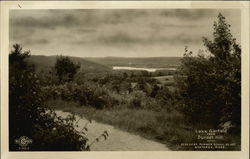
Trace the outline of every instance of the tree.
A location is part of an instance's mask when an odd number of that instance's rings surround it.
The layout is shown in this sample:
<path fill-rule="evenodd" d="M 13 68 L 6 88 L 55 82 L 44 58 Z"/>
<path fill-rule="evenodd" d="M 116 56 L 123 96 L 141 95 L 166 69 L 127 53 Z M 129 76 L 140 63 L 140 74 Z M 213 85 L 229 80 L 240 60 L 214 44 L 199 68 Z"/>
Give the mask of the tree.
<path fill-rule="evenodd" d="M 79 70 L 80 66 L 79 64 L 74 64 L 69 57 L 65 57 L 62 56 L 58 57 L 56 63 L 54 67 L 56 71 L 56 75 L 58 76 L 60 82 L 63 82 L 72 81 L 74 77 L 78 70 Z"/>
<path fill-rule="evenodd" d="M 194 56 L 186 48 L 182 64 L 177 76 L 179 94 L 182 100 L 182 101 L 179 107 L 189 117 L 193 120 L 197 120 L 209 122 L 212 124 L 217 125 L 223 122 L 230 121 L 240 128 L 241 118 L 241 47 L 238 45 L 230 32 L 230 25 L 227 24 L 222 14 L 218 14 L 218 22 L 214 22 L 214 27 L 213 40 L 209 40 L 206 38 L 202 38 L 209 54 L 207 57 L 202 51 L 198 56 Z"/>
<path fill-rule="evenodd" d="M 34 70 L 34 66 L 29 64 L 24 60 L 30 56 L 30 52 L 28 51 L 22 52 L 22 47 L 17 44 L 13 45 L 14 50 L 12 50 L 9 56 L 9 117 L 10 125 L 9 129 L 10 135 L 10 148 L 14 147 L 14 140 L 22 135 L 26 134 L 26 136 L 31 135 L 29 131 L 29 126 L 36 122 L 34 121 L 40 112 L 32 108 L 34 105 L 39 107 L 40 103 L 40 94 L 36 94 L 39 88 L 34 85 L 36 81 L 36 76 L 33 74 Z"/>
<path fill-rule="evenodd" d="M 64 150 L 87 150 L 86 143 L 87 139 L 80 133 L 74 131 L 74 117 L 70 117 L 67 119 L 61 119 L 57 117 L 53 110 L 52 110 L 45 105 L 40 85 L 40 81 L 34 70 L 35 70 L 35 66 L 28 63 L 27 59 L 30 55 L 30 51 L 22 51 L 22 47 L 17 44 L 13 45 L 14 48 L 9 55 L 9 147 L 10 151 L 15 151 L 19 150 L 18 146 L 15 142 L 15 140 L 22 136 L 26 136 L 33 140 L 33 144 L 29 145 L 31 151 L 38 150 L 57 150 L 55 151 Z"/>
<path fill-rule="evenodd" d="M 218 99 L 223 103 L 223 107 L 221 111 L 222 113 L 222 118 L 220 118 L 222 122 L 230 121 L 240 127 L 241 121 L 241 49 L 239 44 L 237 44 L 236 40 L 230 32 L 230 25 L 226 24 L 225 17 L 223 17 L 221 13 L 218 16 L 218 23 L 214 22 L 214 39 L 215 40 L 211 41 L 204 37 L 204 44 L 212 55 L 213 56 L 209 59 L 214 67 L 214 71 L 213 73 L 217 82 L 217 86 L 215 90 L 218 94 Z"/>

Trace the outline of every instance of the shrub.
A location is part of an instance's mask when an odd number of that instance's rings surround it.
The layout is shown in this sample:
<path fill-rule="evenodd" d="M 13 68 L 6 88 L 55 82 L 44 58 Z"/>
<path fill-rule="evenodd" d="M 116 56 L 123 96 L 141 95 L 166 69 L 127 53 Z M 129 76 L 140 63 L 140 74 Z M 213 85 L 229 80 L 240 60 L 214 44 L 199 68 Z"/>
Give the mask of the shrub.
<path fill-rule="evenodd" d="M 146 94 L 142 91 L 134 91 L 131 95 L 131 99 L 129 101 L 129 108 L 143 108 L 145 105 L 145 99 L 144 101 L 145 97 Z"/>
<path fill-rule="evenodd" d="M 58 84 L 59 80 L 58 82 L 58 77 L 57 77 L 54 69 L 52 68 L 48 68 L 50 69 L 37 70 L 37 73 L 39 80 L 40 78 L 40 82 L 41 86 L 45 86 L 54 85 Z"/>

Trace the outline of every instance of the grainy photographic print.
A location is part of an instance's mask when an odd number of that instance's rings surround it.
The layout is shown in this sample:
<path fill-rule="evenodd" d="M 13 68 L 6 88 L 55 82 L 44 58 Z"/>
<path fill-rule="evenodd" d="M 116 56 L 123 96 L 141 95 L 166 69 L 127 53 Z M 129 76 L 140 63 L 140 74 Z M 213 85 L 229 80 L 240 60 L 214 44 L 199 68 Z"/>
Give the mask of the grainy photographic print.
<path fill-rule="evenodd" d="M 239 9 L 92 9 L 24 9 L 18 10 L 12 9 L 9 13 L 9 36 L 10 40 L 9 65 L 9 151 L 241 151 L 241 146 L 241 13 Z"/>

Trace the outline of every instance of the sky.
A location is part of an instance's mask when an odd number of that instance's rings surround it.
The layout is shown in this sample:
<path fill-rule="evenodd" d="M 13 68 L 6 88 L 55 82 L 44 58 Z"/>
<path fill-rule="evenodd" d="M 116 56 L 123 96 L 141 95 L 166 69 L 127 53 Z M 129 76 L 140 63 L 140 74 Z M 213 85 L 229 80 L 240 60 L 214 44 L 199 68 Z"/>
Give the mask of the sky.
<path fill-rule="evenodd" d="M 232 10 L 226 9 L 222 10 L 206 9 L 148 9 L 110 9 L 102 10 L 98 9 L 64 10 L 47 10 L 10 10 L 10 48 L 13 44 L 18 43 L 22 45 L 24 50 L 30 50 L 32 55 L 59 55 L 83 57 L 104 57 L 108 56 L 125 57 L 179 57 L 183 56 L 185 46 L 195 53 L 200 49 L 205 49 L 202 41 L 202 37 L 206 37 L 212 40 L 213 28 L 213 24 L 217 19 L 218 14 L 221 13 L 226 17 L 226 21 L 231 25 L 231 32 L 240 44 L 240 10 Z"/>

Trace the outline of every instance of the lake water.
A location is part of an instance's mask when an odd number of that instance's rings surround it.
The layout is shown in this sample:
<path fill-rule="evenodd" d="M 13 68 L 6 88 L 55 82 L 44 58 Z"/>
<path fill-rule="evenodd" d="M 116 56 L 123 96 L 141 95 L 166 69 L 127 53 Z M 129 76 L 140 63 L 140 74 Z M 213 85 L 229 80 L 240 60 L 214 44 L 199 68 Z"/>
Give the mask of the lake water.
<path fill-rule="evenodd" d="M 175 68 L 145 68 L 133 67 L 119 66 L 113 66 L 113 70 L 139 70 L 143 71 L 154 72 L 158 70 L 173 70 L 173 71 L 177 69 Z"/>

